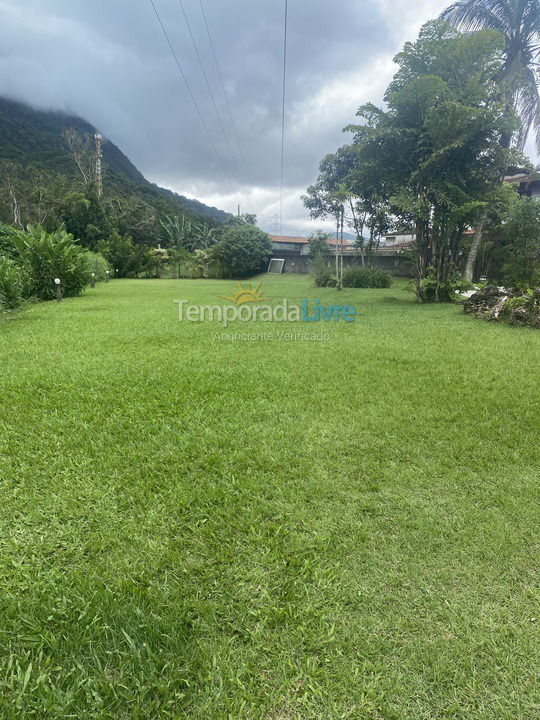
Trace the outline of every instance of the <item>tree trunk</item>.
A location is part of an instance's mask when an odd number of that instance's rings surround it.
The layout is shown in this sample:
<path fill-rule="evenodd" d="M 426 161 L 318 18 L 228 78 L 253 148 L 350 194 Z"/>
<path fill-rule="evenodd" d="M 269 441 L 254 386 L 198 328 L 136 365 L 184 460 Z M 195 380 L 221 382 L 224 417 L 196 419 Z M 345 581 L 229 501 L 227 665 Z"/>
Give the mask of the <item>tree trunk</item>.
<path fill-rule="evenodd" d="M 472 283 L 475 264 L 478 253 L 482 241 L 484 226 L 485 228 L 486 218 L 484 214 L 476 228 L 474 237 L 468 256 L 463 274 L 463 279 L 468 282 Z"/>

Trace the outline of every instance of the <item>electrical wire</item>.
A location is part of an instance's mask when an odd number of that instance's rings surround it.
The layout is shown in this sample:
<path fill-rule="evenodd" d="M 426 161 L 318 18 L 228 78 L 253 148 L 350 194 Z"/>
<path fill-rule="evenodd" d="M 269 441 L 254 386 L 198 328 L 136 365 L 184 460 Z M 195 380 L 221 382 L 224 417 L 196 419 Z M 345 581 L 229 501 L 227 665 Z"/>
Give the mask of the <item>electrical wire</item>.
<path fill-rule="evenodd" d="M 284 15 L 284 31 L 283 54 L 283 73 L 282 96 L 282 112 L 281 135 L 281 153 L 280 176 L 280 235 L 282 228 L 283 200 L 284 159 L 285 135 L 285 113 L 286 91 L 286 75 L 287 53 L 287 35 L 288 13 L 288 0 L 285 0 Z"/>
<path fill-rule="evenodd" d="M 190 23 L 183 4 L 182 0 L 178 0 L 178 3 L 182 12 L 195 53 L 210 97 L 217 118 L 234 168 L 238 174 L 238 167 L 230 146 L 229 140 L 225 130 L 222 118 L 217 106 L 213 92 L 211 88 L 205 68 L 194 36 L 191 27 Z"/>
<path fill-rule="evenodd" d="M 241 156 L 244 169 L 248 182 L 251 186 L 253 184 L 250 175 L 249 168 L 243 148 L 240 141 L 236 125 L 224 83 L 219 61 L 218 60 L 208 23 L 205 8 L 204 10 L 203 0 L 199 0 L 200 7 L 209 42 L 211 49 L 226 106 L 233 130 L 233 133 Z"/>
<path fill-rule="evenodd" d="M 170 50 L 180 75 L 182 78 L 186 88 L 196 110 L 198 116 L 221 169 L 232 190 L 232 185 L 231 180 L 224 166 L 211 135 L 202 113 L 194 95 L 171 42 L 165 28 L 155 4 L 153 0 L 149 0 Z"/>

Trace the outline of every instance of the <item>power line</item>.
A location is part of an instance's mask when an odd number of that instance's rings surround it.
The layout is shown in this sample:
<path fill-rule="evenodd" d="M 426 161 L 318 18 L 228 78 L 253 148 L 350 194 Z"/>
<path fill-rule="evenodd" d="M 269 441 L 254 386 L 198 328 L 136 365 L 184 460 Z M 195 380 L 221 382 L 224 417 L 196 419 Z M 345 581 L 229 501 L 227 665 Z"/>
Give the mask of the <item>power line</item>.
<path fill-rule="evenodd" d="M 285 111 L 286 89 L 286 74 L 287 52 L 287 31 L 288 9 L 288 0 L 285 0 L 284 15 L 284 32 L 283 55 L 283 78 L 282 101 L 282 112 L 281 135 L 281 159 L 280 182 L 280 231 L 281 233 L 281 228 L 283 209 L 283 186 L 284 164 L 284 149 L 285 127 Z"/>
<path fill-rule="evenodd" d="M 157 9 L 155 5 L 154 0 L 150 0 L 153 9 L 164 36 L 175 61 L 178 70 L 181 76 L 198 115 L 220 167 L 232 190 L 232 184 L 223 164 L 198 104 L 192 91 L 186 76 L 181 66 Z"/>
<path fill-rule="evenodd" d="M 249 184 L 252 185 L 252 183 L 248 165 L 239 137 L 227 94 L 224 83 L 222 74 L 207 20 L 206 14 L 202 0 L 199 0 L 202 15 L 208 38 L 212 52 L 225 102 L 226 107 L 229 115 L 234 134 L 242 159 L 245 171 Z"/>
<path fill-rule="evenodd" d="M 205 68 L 196 43 L 187 14 L 186 13 L 182 0 L 178 0 L 191 40 L 199 65 L 201 69 L 208 92 L 222 132 L 225 140 L 226 145 L 234 167 L 238 173 L 238 169 L 235 159 L 231 149 L 227 134 L 226 134 L 222 119 L 217 106 L 206 72 Z"/>

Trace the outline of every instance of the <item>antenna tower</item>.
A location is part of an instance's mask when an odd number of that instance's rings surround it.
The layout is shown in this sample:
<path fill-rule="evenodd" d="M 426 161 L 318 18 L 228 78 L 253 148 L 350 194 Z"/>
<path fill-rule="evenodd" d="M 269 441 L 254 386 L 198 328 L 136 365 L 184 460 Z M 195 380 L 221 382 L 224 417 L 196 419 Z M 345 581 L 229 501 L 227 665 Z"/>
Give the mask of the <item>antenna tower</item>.
<path fill-rule="evenodd" d="M 102 172 L 102 142 L 103 138 L 100 134 L 96 132 L 94 136 L 95 140 L 96 148 L 96 157 L 95 162 L 96 178 L 95 176 L 98 197 L 101 197 L 103 193 Z"/>

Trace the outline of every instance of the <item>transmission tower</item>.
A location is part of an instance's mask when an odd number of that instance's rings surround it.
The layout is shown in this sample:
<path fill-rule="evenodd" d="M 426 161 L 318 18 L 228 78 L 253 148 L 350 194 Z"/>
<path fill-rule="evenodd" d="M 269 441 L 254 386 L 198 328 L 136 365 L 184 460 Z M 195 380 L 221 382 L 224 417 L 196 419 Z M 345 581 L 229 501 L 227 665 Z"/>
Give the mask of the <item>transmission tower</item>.
<path fill-rule="evenodd" d="M 94 137 L 96 146 L 96 157 L 95 162 L 96 178 L 95 176 L 98 197 L 101 197 L 103 193 L 102 172 L 102 142 L 103 138 L 99 133 L 95 133 Z"/>

